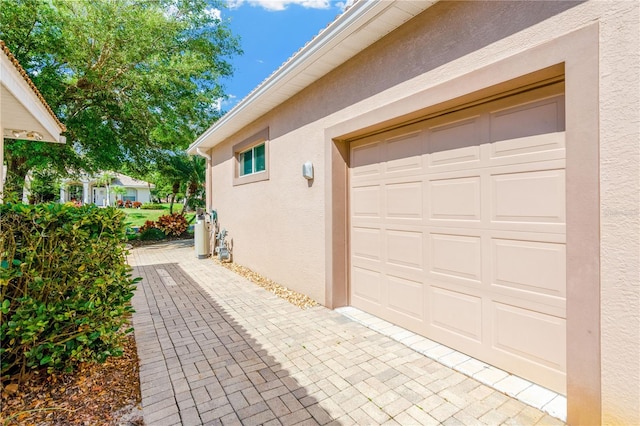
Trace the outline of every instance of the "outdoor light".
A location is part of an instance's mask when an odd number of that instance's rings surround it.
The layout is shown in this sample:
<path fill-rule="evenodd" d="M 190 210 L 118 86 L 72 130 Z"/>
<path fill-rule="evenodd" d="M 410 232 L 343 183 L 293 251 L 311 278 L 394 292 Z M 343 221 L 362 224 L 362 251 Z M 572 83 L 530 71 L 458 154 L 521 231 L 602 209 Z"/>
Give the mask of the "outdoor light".
<path fill-rule="evenodd" d="M 19 130 L 14 129 L 9 131 L 14 138 L 19 139 L 24 138 L 33 139 L 37 141 L 42 141 L 44 136 L 40 133 L 36 131 L 33 131 Z"/>
<path fill-rule="evenodd" d="M 37 141 L 42 141 L 43 137 L 39 132 L 38 132 L 33 131 L 28 133 L 25 135 L 29 138 L 35 139 Z"/>
<path fill-rule="evenodd" d="M 312 180 L 314 177 L 313 165 L 311 161 L 308 161 L 303 164 L 302 171 L 303 177 L 307 179 L 308 180 Z"/>

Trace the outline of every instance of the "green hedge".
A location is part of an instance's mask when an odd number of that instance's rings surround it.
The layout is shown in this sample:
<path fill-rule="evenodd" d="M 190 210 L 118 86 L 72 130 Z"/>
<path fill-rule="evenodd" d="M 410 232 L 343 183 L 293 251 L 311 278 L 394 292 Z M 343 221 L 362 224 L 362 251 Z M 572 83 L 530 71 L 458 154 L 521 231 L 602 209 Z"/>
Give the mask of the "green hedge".
<path fill-rule="evenodd" d="M 164 205 L 156 203 L 145 203 L 140 206 L 141 209 L 156 210 L 160 210 L 165 208 Z"/>
<path fill-rule="evenodd" d="M 133 279 L 126 261 L 126 251 L 123 244 L 126 240 L 125 214 L 113 208 L 99 208 L 93 205 L 79 207 L 52 203 L 39 205 L 9 204 L 0 205 L 0 374 L 3 379 L 37 368 L 70 371 L 78 362 L 91 361 L 103 362 L 110 355 L 121 355 L 122 329 L 131 310 L 130 303 L 137 279 Z"/>

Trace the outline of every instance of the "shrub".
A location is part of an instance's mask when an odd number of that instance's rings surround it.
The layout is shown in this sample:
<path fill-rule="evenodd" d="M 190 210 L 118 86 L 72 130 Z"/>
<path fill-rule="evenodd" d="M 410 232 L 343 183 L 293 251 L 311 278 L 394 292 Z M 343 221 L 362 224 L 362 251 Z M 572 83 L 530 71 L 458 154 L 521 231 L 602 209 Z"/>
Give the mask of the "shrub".
<path fill-rule="evenodd" d="M 161 229 L 167 235 L 179 236 L 183 234 L 188 229 L 188 224 L 185 216 L 178 213 L 174 213 L 170 215 L 164 215 L 159 217 L 156 223 L 157 228 Z"/>
<path fill-rule="evenodd" d="M 44 367 L 49 371 L 58 370 L 70 371 L 78 362 L 93 361 L 102 362 L 109 356 L 122 354 L 121 344 L 124 336 L 120 331 L 132 309 L 129 304 L 137 279 L 133 279 L 126 261 L 125 239 L 125 214 L 113 208 L 103 209 L 93 205 L 74 207 L 63 204 L 43 204 L 32 206 L 17 204 L 2 204 L 0 209 L 0 375 L 3 379 L 33 369 Z"/>
<path fill-rule="evenodd" d="M 140 208 L 142 205 L 142 203 L 138 201 L 134 201 L 132 205 L 133 205 L 133 208 Z"/>
<path fill-rule="evenodd" d="M 150 220 L 146 220 L 143 226 L 140 227 L 138 231 L 140 233 L 142 233 L 149 229 L 153 228 L 157 228 L 157 226 L 156 222 Z"/>
<path fill-rule="evenodd" d="M 152 203 L 145 203 L 140 206 L 141 209 L 160 210 L 165 208 L 164 207 L 162 204 Z"/>
<path fill-rule="evenodd" d="M 166 237 L 165 233 L 161 230 L 157 228 L 153 227 L 144 230 L 139 233 L 139 239 L 144 241 L 153 240 L 161 240 L 166 238 Z"/>
<path fill-rule="evenodd" d="M 123 200 L 117 200 L 116 203 L 117 207 L 122 208 L 124 204 Z"/>

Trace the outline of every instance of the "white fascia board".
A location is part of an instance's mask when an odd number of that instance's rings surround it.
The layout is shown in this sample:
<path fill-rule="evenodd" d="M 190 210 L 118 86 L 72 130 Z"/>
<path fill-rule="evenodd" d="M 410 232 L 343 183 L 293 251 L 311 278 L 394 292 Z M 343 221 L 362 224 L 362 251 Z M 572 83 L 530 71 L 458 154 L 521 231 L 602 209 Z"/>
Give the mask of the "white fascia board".
<path fill-rule="evenodd" d="M 321 68 L 320 60 L 323 56 L 335 54 L 334 48 L 349 37 L 364 28 L 374 23 L 376 17 L 385 10 L 394 6 L 395 1 L 380 0 L 358 1 L 347 10 L 286 62 L 254 90 L 194 141 L 187 150 L 188 154 L 196 155 L 198 148 L 206 150 L 220 143 L 272 108 L 265 108 L 260 103 L 267 100 L 273 102 L 276 98 L 278 105 L 292 96 L 278 96 L 278 90 L 315 65 Z M 375 39 L 362 44 L 355 49 L 349 49 L 349 53 L 338 62 L 342 64 L 377 40 Z M 421 11 L 426 9 L 438 1 L 422 1 Z M 338 65 L 321 69 L 320 76 L 325 75 Z M 320 77 L 303 81 L 304 88 Z M 399 21 L 395 27 L 400 26 L 403 22 Z"/>
<path fill-rule="evenodd" d="M 5 54 L 0 51 L 0 82 L 7 90 L 30 114 L 34 122 L 34 128 L 38 125 L 43 127 L 48 133 L 43 135 L 43 141 L 58 143 L 64 143 L 64 136 L 61 136 L 62 130 L 47 108 L 42 102 Z M 11 123 L 2 122 L 3 129 L 12 129 Z M 16 130 L 25 130 L 29 131 L 34 129 L 15 129 Z"/>

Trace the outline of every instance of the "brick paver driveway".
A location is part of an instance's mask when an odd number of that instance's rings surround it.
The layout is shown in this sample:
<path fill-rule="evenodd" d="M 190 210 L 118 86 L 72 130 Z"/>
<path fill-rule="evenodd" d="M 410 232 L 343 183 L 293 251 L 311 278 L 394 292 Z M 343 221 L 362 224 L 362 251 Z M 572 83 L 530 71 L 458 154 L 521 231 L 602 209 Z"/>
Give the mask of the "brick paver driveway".
<path fill-rule="evenodd" d="M 191 242 L 175 242 L 133 249 L 130 259 L 136 275 L 143 277 L 133 301 L 135 335 L 138 347 L 144 419 L 146 425 L 255 424 L 358 424 L 363 425 L 386 424 L 470 424 L 562 424 L 559 420 L 426 357 L 401 343 L 323 307 L 301 310 L 209 260 L 197 260 Z"/>

